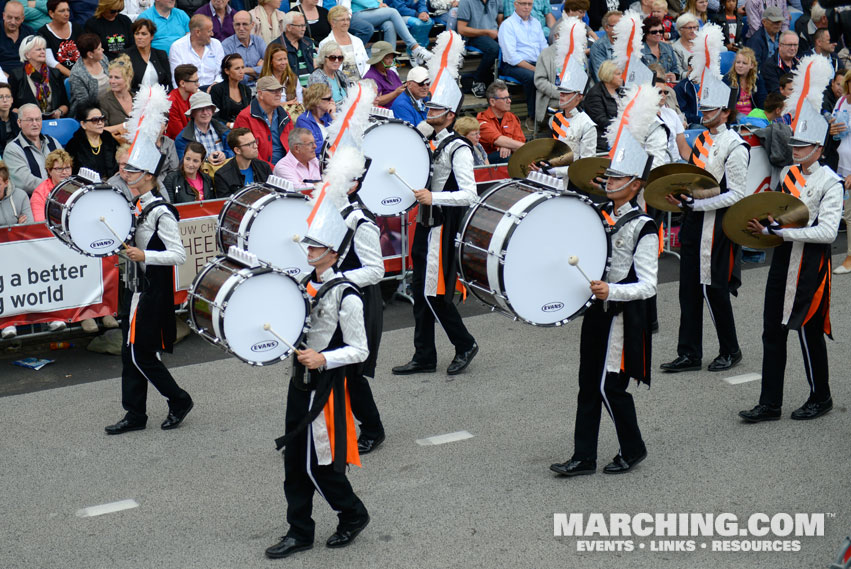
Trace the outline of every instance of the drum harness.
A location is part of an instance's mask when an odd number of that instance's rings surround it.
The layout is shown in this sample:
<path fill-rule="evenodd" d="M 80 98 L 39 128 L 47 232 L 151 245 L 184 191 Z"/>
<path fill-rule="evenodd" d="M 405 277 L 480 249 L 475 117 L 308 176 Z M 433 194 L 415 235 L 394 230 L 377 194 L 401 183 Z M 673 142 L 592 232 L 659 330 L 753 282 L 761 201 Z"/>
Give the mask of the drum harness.
<path fill-rule="evenodd" d="M 419 219 L 424 220 L 419 222 L 429 228 L 441 226 L 443 223 L 443 215 L 441 206 L 434 206 L 420 205 L 420 212 Z M 472 144 L 465 138 L 453 132 L 438 145 L 433 154 L 433 162 L 437 162 L 442 153 L 451 142 L 458 140 L 472 150 Z M 454 184 L 454 173 L 451 169 L 452 158 L 454 157 L 454 153 L 462 147 L 459 146 L 453 150 L 450 156 L 450 174 L 440 191 L 442 191 L 450 181 Z"/>

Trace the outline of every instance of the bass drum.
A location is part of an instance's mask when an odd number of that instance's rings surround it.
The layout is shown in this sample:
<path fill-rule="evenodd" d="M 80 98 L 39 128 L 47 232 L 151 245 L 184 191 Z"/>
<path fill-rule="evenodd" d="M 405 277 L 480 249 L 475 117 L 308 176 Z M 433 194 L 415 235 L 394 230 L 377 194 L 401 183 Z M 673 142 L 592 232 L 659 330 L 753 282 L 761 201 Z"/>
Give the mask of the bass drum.
<path fill-rule="evenodd" d="M 283 271 L 263 263 L 258 267 L 249 267 L 229 257 L 217 257 L 203 268 L 195 278 L 188 292 L 189 324 L 194 331 L 213 344 L 251 365 L 260 366 L 276 363 L 290 356 L 293 351 L 263 327 L 268 323 L 274 331 L 295 347 L 302 341 L 308 329 L 309 297 L 304 287 Z"/>
<path fill-rule="evenodd" d="M 311 211 L 307 197 L 298 192 L 286 192 L 265 184 L 253 184 L 242 189 L 230 197 L 219 214 L 217 236 L 219 250 L 226 254 L 231 245 L 254 254 L 260 259 L 280 269 L 287 274 L 297 278 L 310 273 L 312 269 L 307 262 L 306 254 L 292 237 L 305 235 L 307 228 L 307 219 Z"/>
<path fill-rule="evenodd" d="M 578 256 L 580 266 L 591 279 L 604 279 L 609 267 L 611 252 L 609 232 L 601 213 L 588 198 L 578 194 L 557 192 L 539 187 L 527 181 L 514 180 L 497 186 L 488 191 L 465 217 L 457 242 L 461 279 L 477 298 L 494 309 L 536 326 L 560 326 L 581 315 L 593 299 L 588 282 L 577 268 L 568 263 L 568 257 Z"/>
<path fill-rule="evenodd" d="M 60 183 L 51 192 L 45 204 L 45 217 L 48 227 L 55 236 L 76 251 L 91 257 L 105 257 L 117 253 L 125 242 L 130 242 L 135 232 L 135 218 L 133 206 L 121 191 L 108 184 L 102 183 L 93 183 L 79 176 L 73 176 Z M 111 232 L 110 228 L 117 233 L 118 238 Z"/>
<path fill-rule="evenodd" d="M 405 121 L 373 117 L 365 132 L 362 144 L 363 154 L 371 160 L 369 168 L 361 184 L 358 195 L 366 208 L 376 216 L 399 216 L 411 209 L 417 203 L 413 193 L 402 181 L 403 180 L 416 189 L 429 188 L 432 174 L 432 152 L 425 137 L 415 128 Z M 329 149 L 327 142 L 322 154 L 323 165 L 327 165 Z M 389 174 L 392 167 L 397 175 Z"/>

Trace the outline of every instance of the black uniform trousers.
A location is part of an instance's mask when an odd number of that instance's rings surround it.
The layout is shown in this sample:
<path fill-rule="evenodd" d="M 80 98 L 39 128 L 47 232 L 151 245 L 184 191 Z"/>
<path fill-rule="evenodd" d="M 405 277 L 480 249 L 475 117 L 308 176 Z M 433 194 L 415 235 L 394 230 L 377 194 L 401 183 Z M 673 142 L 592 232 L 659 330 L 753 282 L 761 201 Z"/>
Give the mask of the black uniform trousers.
<path fill-rule="evenodd" d="M 367 329 L 367 336 L 370 355 L 366 361 L 350 368 L 353 372 L 346 374 L 351 408 L 354 416 L 360 423 L 361 435 L 365 438 L 375 440 L 384 434 L 384 429 L 377 406 L 374 399 L 368 379 L 373 377 L 375 372 L 375 364 L 383 326 L 383 308 L 380 287 L 376 285 L 371 285 L 363 288 L 364 318 Z"/>
<path fill-rule="evenodd" d="M 783 390 L 787 353 L 788 328 L 782 325 L 782 318 L 787 271 L 792 246 L 782 246 L 774 251 L 766 286 L 762 339 L 763 343 L 762 385 L 759 404 L 780 407 L 783 401 Z M 820 403 L 830 398 L 828 359 L 824 334 L 824 320 L 817 312 L 798 332 L 803 356 L 805 373 L 810 387 L 808 402 Z"/>
<path fill-rule="evenodd" d="M 147 387 L 149 381 L 168 400 L 169 410 L 174 411 L 182 411 L 192 401 L 189 394 L 179 386 L 161 360 L 159 354 L 155 351 L 140 349 L 135 345 L 127 343 L 128 333 L 128 319 L 124 319 L 122 326 L 123 343 L 122 348 L 122 405 L 126 412 L 126 418 L 130 421 L 136 423 L 145 423 L 147 419 L 146 409 Z M 137 334 L 144 334 L 146 330 L 137 330 Z"/>
<path fill-rule="evenodd" d="M 642 455 L 646 450 L 639 428 L 633 398 L 628 392 L 629 378 L 625 372 L 615 373 L 606 371 L 606 360 L 614 314 L 605 312 L 601 301 L 595 301 L 585 313 L 581 331 L 580 346 L 579 387 L 574 437 L 574 450 L 573 459 L 595 461 L 597 457 L 598 438 L 602 407 L 606 408 L 615 425 L 621 455 L 628 459 Z"/>
<path fill-rule="evenodd" d="M 304 542 L 313 542 L 314 538 L 315 524 L 312 518 L 313 497 L 316 489 L 338 515 L 339 525 L 343 527 L 357 525 L 365 520 L 368 515 L 366 508 L 362 502 L 355 494 L 344 472 L 335 471 L 333 465 L 319 466 L 313 446 L 311 425 L 310 425 L 292 441 L 287 444 L 284 450 L 284 460 L 285 472 L 284 491 L 287 502 L 287 521 L 290 527 L 287 535 Z M 290 384 L 287 400 L 285 423 L 287 433 L 294 431 L 309 411 L 311 392 L 298 389 Z M 344 433 L 336 433 L 336 436 L 344 436 Z"/>
<path fill-rule="evenodd" d="M 446 283 L 447 295 L 425 298 L 425 276 L 427 264 L 428 240 L 430 228 L 418 223 L 412 247 L 413 274 L 412 279 L 412 293 L 414 300 L 413 310 L 415 321 L 414 343 L 415 347 L 414 361 L 423 364 L 436 364 L 437 358 L 435 343 L 435 315 L 458 353 L 462 353 L 471 349 L 476 341 L 468 331 L 456 307 L 452 302 L 454 295 L 454 283 Z M 444 259 L 444 262 L 455 262 L 454 259 L 448 260 Z"/>
<path fill-rule="evenodd" d="M 708 307 L 718 338 L 720 355 L 731 355 L 739 351 L 735 322 L 729 291 L 725 288 L 700 284 L 700 253 L 698 244 L 683 244 L 681 248 L 679 291 L 679 301 L 681 311 L 677 351 L 678 355 L 698 360 L 702 359 L 703 307 L 705 301 Z"/>

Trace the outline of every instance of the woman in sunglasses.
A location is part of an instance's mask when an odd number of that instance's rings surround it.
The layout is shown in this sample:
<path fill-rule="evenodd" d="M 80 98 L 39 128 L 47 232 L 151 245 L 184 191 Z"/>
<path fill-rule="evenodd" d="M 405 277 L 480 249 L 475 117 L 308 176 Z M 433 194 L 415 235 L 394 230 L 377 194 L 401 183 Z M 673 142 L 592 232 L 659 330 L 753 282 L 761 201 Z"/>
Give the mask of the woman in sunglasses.
<path fill-rule="evenodd" d="M 310 76 L 308 80 L 308 85 L 319 83 L 326 84 L 331 89 L 332 97 L 336 106 L 339 107 L 345 99 L 350 83 L 346 76 L 341 70 L 341 66 L 343 62 L 344 56 L 340 47 L 336 42 L 330 41 L 321 45 L 317 56 L 318 66 Z"/>
<path fill-rule="evenodd" d="M 132 21 L 128 16 L 122 13 L 125 6 L 124 0 L 100 0 L 92 18 L 85 23 L 85 31 L 96 34 L 104 47 L 105 55 L 111 60 L 132 45 L 130 32 Z"/>
<path fill-rule="evenodd" d="M 300 115 L 296 122 L 296 128 L 304 128 L 311 131 L 316 142 L 316 157 L 320 157 L 324 142 L 325 132 L 333 119 L 336 106 L 333 100 L 330 87 L 323 83 L 314 83 L 306 88 L 304 92 L 304 100 L 305 112 Z"/>
<path fill-rule="evenodd" d="M 227 128 L 233 128 L 233 122 L 241 110 L 248 106 L 251 100 L 251 92 L 248 86 L 242 82 L 245 75 L 245 64 L 242 56 L 236 53 L 225 55 L 221 65 L 221 75 L 224 80 L 212 86 L 210 90 L 210 95 L 214 104 L 219 110 L 214 117 L 227 124 Z"/>
<path fill-rule="evenodd" d="M 82 127 L 75 133 L 65 147 L 68 153 L 75 158 L 73 169 L 75 175 L 82 166 L 100 173 L 103 180 L 112 176 L 118 171 L 118 167 L 115 156 L 118 145 L 110 133 L 105 131 L 105 115 L 98 106 L 84 106 L 78 110 L 76 117 Z"/>
<path fill-rule="evenodd" d="M 643 30 L 644 44 L 642 47 L 642 60 L 645 65 L 650 65 L 656 63 L 660 63 L 665 70 L 665 78 L 667 82 L 676 82 L 679 76 L 680 71 L 677 59 L 673 49 L 669 44 L 662 41 L 664 33 L 664 29 L 662 21 L 658 17 L 650 16 L 643 21 Z"/>

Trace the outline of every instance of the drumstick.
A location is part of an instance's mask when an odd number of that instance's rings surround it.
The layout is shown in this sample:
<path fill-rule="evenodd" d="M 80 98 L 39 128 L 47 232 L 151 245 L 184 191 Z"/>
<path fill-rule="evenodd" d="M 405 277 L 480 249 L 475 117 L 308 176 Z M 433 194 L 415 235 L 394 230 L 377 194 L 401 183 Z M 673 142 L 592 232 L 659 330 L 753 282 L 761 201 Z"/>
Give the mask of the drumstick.
<path fill-rule="evenodd" d="M 592 281 L 583 270 L 579 265 L 579 260 L 578 256 L 570 256 L 568 259 L 568 263 L 572 266 L 576 267 L 580 272 L 585 279 L 590 283 L 591 285 Z"/>
<path fill-rule="evenodd" d="M 105 219 L 102 215 L 98 220 L 103 223 L 121 244 L 125 251 L 128 250 L 128 246 L 124 242 L 124 240 L 120 237 L 118 235 L 109 224 Z"/>
<path fill-rule="evenodd" d="M 392 167 L 388 169 L 388 173 L 395 176 L 397 178 L 410 190 L 413 192 L 417 191 L 407 182 L 407 181 L 398 174 L 395 168 Z"/>
<path fill-rule="evenodd" d="M 300 351 L 282 337 L 274 331 L 269 323 L 263 323 L 263 329 L 269 332 L 273 335 L 279 340 L 292 350 L 293 350 L 296 355 L 300 355 L 301 353 Z"/>

